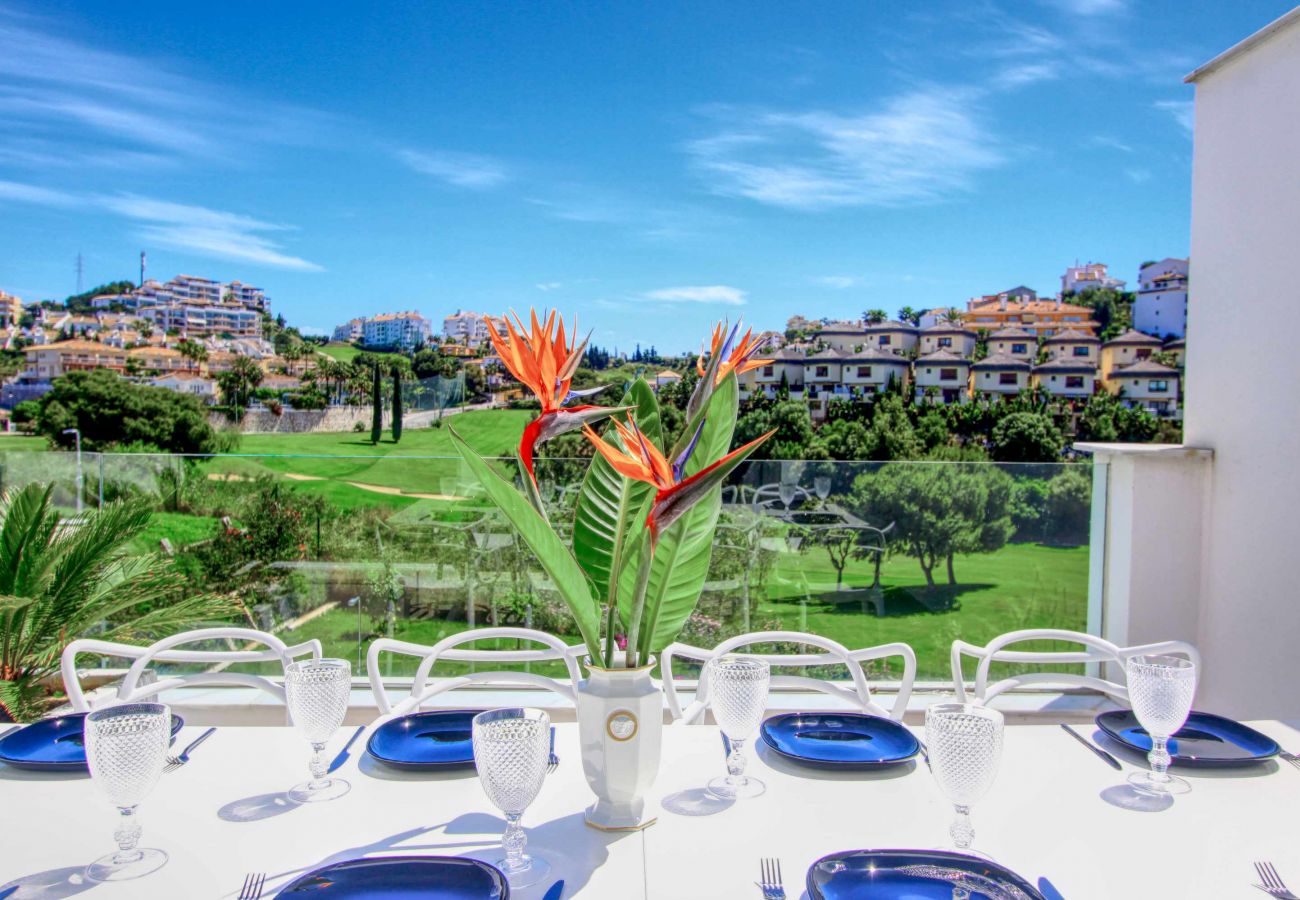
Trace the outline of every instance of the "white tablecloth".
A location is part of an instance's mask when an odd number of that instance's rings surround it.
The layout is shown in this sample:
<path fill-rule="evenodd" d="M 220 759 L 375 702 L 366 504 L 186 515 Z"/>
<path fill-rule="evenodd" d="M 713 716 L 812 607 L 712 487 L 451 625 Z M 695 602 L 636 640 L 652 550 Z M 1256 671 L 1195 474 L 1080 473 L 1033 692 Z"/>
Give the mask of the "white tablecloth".
<path fill-rule="evenodd" d="M 322 864 L 364 855 L 453 853 L 493 860 L 503 820 L 486 799 L 473 772 L 424 776 L 386 770 L 364 757 L 364 735 L 339 773 L 353 784 L 347 797 L 320 805 L 287 805 L 281 793 L 306 774 L 307 747 L 291 728 L 222 727 L 180 771 L 166 775 L 141 809 L 145 845 L 165 849 L 172 857 L 163 870 L 123 884 L 88 885 L 78 875 L 87 862 L 113 849 L 114 813 L 86 777 L 23 772 L 0 766 L 0 802 L 5 825 L 0 861 L 0 887 L 21 883 L 12 900 L 63 898 L 87 892 L 89 900 L 236 897 L 246 872 L 267 872 L 270 891 Z M 832 773 L 793 767 L 761 749 L 749 769 L 769 785 L 765 795 L 728 806 L 708 798 L 702 786 L 724 768 L 717 728 L 666 726 L 661 771 L 653 793 L 659 822 L 640 834 L 608 835 L 584 826 L 581 811 L 591 801 L 578 757 L 576 725 L 560 724 L 556 737 L 561 763 L 525 817 L 531 847 L 549 858 L 555 870 L 543 883 L 516 893 L 520 900 L 539 898 L 556 878 L 566 879 L 565 898 L 754 898 L 760 856 L 780 857 L 790 898 L 801 897 L 804 874 L 812 861 L 829 852 L 864 847 L 945 847 L 949 813 L 923 763 L 878 773 Z M 1291 806 L 1300 796 L 1300 770 L 1275 761 L 1251 769 L 1183 772 L 1194 788 L 1162 809 L 1140 800 L 1126 787 L 1124 779 L 1053 725 L 1008 726 L 1001 774 L 989 796 L 974 808 L 977 847 L 1034 882 L 1043 877 L 1066 900 L 1142 897 L 1254 898 L 1252 861 L 1267 858 L 1300 887 L 1300 849 Z M 1291 749 L 1300 749 L 1300 729 L 1280 723 L 1253 723 Z M 186 727 L 176 743 L 181 747 L 201 730 Z M 329 751 L 332 755 L 352 733 L 344 728 Z M 1125 773 L 1138 769 L 1139 759 L 1124 755 Z"/>

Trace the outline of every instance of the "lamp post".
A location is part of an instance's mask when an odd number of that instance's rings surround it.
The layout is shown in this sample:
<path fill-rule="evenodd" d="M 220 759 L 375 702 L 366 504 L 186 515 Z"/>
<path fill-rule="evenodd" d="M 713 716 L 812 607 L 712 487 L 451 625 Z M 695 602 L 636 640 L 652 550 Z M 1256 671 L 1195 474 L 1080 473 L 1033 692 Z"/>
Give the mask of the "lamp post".
<path fill-rule="evenodd" d="M 75 480 L 76 494 L 76 511 L 79 516 L 83 509 L 83 489 L 84 483 L 83 476 L 81 446 L 81 434 L 78 428 L 64 429 L 63 434 L 71 434 L 75 435 L 76 455 L 76 476 Z"/>

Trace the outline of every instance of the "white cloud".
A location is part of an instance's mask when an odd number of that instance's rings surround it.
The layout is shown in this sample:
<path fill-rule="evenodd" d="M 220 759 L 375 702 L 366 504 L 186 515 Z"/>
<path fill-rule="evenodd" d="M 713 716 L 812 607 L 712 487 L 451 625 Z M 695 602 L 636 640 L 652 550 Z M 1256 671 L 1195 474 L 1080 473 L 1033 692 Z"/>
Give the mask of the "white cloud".
<path fill-rule="evenodd" d="M 547 292 L 559 289 L 563 286 L 563 282 L 554 281 L 535 284 L 535 288 L 541 291 Z"/>
<path fill-rule="evenodd" d="M 991 81 L 993 87 L 999 89 L 1012 89 L 1058 78 L 1060 74 L 1059 67 L 1054 63 L 1030 63 L 1012 66 L 998 72 Z"/>
<path fill-rule="evenodd" d="M 819 210 L 856 206 L 900 206 L 941 201 L 972 188 L 975 174 L 999 165 L 1005 157 L 997 142 L 974 117 L 971 93 L 955 89 L 932 88 L 893 98 L 878 111 L 853 115 L 820 110 L 802 112 L 722 111 L 723 130 L 686 146 L 695 169 L 714 193 L 751 199 L 766 204 L 801 210 Z"/>
<path fill-rule="evenodd" d="M 711 285 L 709 286 L 686 286 L 666 288 L 649 291 L 642 295 L 647 299 L 667 302 L 710 303 L 739 306 L 746 303 L 746 292 L 734 287 L 723 285 Z"/>
<path fill-rule="evenodd" d="M 850 276 L 836 275 L 829 276 L 818 276 L 810 279 L 813 284 L 824 287 L 840 290 L 849 288 L 858 283 L 858 279 Z"/>
<path fill-rule="evenodd" d="M 1128 9 L 1128 0 L 1048 0 L 1052 5 L 1072 14 L 1086 17 L 1104 15 L 1111 15 L 1124 12 Z"/>
<path fill-rule="evenodd" d="M 1184 130 L 1188 136 L 1192 136 L 1194 123 L 1194 101 L 1183 101 L 1167 100 L 1154 103 L 1155 108 L 1169 113 Z"/>
<path fill-rule="evenodd" d="M 1114 137 L 1105 135 L 1093 135 L 1087 142 L 1089 146 L 1105 148 L 1117 150 L 1126 153 L 1133 153 L 1133 147 Z"/>
<path fill-rule="evenodd" d="M 509 174 L 505 166 L 496 160 L 480 155 L 448 151 L 419 151 L 408 149 L 396 150 L 397 158 L 415 171 L 435 178 L 456 187 L 471 189 L 487 189 L 495 187 L 509 179 Z"/>
<path fill-rule="evenodd" d="M 322 271 L 322 267 L 305 259 L 283 252 L 279 243 L 267 235 L 294 230 L 288 226 L 268 222 L 246 215 L 129 194 L 77 194 L 9 181 L 0 181 L 0 203 L 7 200 L 55 208 L 77 208 L 83 210 L 101 210 L 138 224 L 137 235 L 152 244 L 192 252 L 202 256 L 251 263 L 270 267 L 303 271 Z"/>
<path fill-rule="evenodd" d="M 1124 175 L 1136 184 L 1143 184 L 1151 178 L 1151 173 L 1147 168 L 1125 168 Z"/>

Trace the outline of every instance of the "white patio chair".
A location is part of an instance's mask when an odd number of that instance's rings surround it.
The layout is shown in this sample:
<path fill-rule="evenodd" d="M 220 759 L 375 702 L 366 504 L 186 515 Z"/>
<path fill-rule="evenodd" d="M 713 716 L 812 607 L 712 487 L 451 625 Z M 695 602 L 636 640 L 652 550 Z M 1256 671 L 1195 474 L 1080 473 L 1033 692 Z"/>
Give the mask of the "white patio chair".
<path fill-rule="evenodd" d="M 476 628 L 452 635 L 431 646 L 387 638 L 378 639 L 371 644 L 367 656 L 367 674 L 381 717 L 398 716 L 420 710 L 424 703 L 436 695 L 468 685 L 499 684 L 541 687 L 556 693 L 576 704 L 575 686 L 581 676 L 574 656 L 586 650 L 582 646 L 570 647 L 557 637 L 537 630 L 513 627 Z M 513 671 L 491 671 L 475 672 L 430 682 L 430 672 L 439 660 L 473 663 L 534 663 L 560 660 L 564 662 L 570 679 L 570 684 L 534 673 Z M 384 684 L 380 668 L 380 655 L 386 652 L 421 658 L 408 695 L 394 705 Z M 459 645 L 492 638 L 514 638 L 544 645 L 544 649 L 491 650 L 477 649 L 456 649 Z"/>
<path fill-rule="evenodd" d="M 702 649 L 678 642 L 666 647 L 660 657 L 661 673 L 670 711 L 674 719 L 682 719 L 688 724 L 699 723 L 709 703 L 707 665 L 701 673 L 694 700 L 683 710 L 680 704 L 672 667 L 674 657 L 684 657 L 705 663 L 714 658 L 754 644 L 780 642 L 820 648 L 824 652 L 800 654 L 743 654 L 765 660 L 772 666 L 801 667 L 841 664 L 847 666 L 853 686 L 843 686 L 812 677 L 796 675 L 772 675 L 772 687 L 809 688 L 846 700 L 863 713 L 901 720 L 906 710 L 916 675 L 916 655 L 908 644 L 897 642 L 852 651 L 833 640 L 815 634 L 800 632 L 768 631 L 750 633 L 730 638 L 711 650 Z M 887 711 L 873 699 L 861 665 L 863 661 L 900 656 L 904 662 L 904 672 L 892 710 Z"/>
<path fill-rule="evenodd" d="M 66 647 L 61 656 L 61 668 L 65 690 L 75 711 L 84 712 L 92 709 L 83 692 L 77 675 L 76 662 L 78 655 L 87 654 L 132 659 L 132 663 L 113 696 L 95 703 L 99 707 L 136 701 L 179 687 L 222 685 L 253 687 L 272 695 L 282 703 L 286 702 L 283 685 L 264 676 L 226 671 L 225 666 L 238 663 L 274 662 L 280 664 L 282 676 L 284 666 L 301 656 L 321 657 L 322 647 L 316 638 L 290 647 L 274 634 L 251 629 L 234 627 L 216 627 L 178 633 L 147 646 L 138 646 L 93 639 L 77 639 Z M 140 681 L 153 663 L 188 663 L 217 667 L 210 671 L 163 676 L 146 683 Z M 215 640 L 235 641 L 259 644 L 265 649 L 240 649 L 212 650 L 178 649 L 187 644 Z"/>
<path fill-rule="evenodd" d="M 1029 672 L 1010 676 L 989 684 L 989 671 L 993 662 L 1037 665 L 1062 664 L 1112 663 L 1121 674 L 1129 657 L 1147 654 L 1178 654 L 1188 657 L 1199 669 L 1200 659 L 1197 649 L 1190 643 L 1173 640 L 1128 647 L 1121 647 L 1100 637 L 1080 632 L 1057 629 L 1029 629 L 1010 632 L 996 637 L 982 648 L 960 640 L 954 641 L 951 648 L 951 667 L 957 697 L 960 702 L 967 702 L 968 695 L 963 671 L 963 655 L 978 659 L 974 683 L 974 702 L 983 703 L 1006 691 L 1023 685 L 1040 684 L 1094 689 L 1125 705 L 1129 703 L 1127 687 L 1123 684 L 1094 675 L 1051 672 Z M 1005 649 L 1011 645 L 1034 640 L 1052 640 L 1080 644 L 1082 649 L 1061 651 L 1030 651 Z"/>

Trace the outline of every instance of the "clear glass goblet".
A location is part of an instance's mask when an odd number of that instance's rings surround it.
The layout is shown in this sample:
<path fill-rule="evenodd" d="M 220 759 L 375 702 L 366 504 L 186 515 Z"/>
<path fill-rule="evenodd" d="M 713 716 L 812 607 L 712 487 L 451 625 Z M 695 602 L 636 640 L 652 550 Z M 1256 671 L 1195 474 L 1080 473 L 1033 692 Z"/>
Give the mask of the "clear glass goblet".
<path fill-rule="evenodd" d="M 814 477 L 814 492 L 819 499 L 824 500 L 829 496 L 831 487 L 831 477 L 827 475 L 823 475 Z"/>
<path fill-rule="evenodd" d="M 1135 656 L 1128 659 L 1126 665 L 1128 689 L 1133 712 L 1152 740 L 1152 748 L 1148 755 L 1151 770 L 1130 774 L 1128 782 L 1143 792 L 1162 795 L 1187 793 L 1192 788 L 1185 779 L 1167 774 L 1171 759 L 1167 747 L 1168 739 L 1184 725 L 1191 710 L 1197 679 L 1196 666 L 1189 660 L 1180 656 Z"/>
<path fill-rule="evenodd" d="M 520 823 L 523 814 L 539 793 L 544 780 L 549 759 L 550 721 L 546 712 L 537 709 L 503 708 L 480 713 L 472 721 L 472 739 L 474 758 L 481 785 L 489 800 L 506 815 L 507 825 L 501 842 L 506 855 L 493 863 L 506 875 L 512 888 L 528 886 L 544 878 L 551 868 L 545 859 L 524 853 L 527 837 Z"/>
<path fill-rule="evenodd" d="M 136 808 L 155 786 L 163 771 L 171 736 L 171 715 L 168 706 L 158 703 L 129 703 L 90 712 L 85 718 L 84 735 L 87 762 L 93 781 L 119 811 L 120 818 L 114 834 L 120 850 L 95 861 L 85 871 L 89 879 L 100 882 L 129 880 L 154 872 L 167 862 L 169 856 L 162 850 L 137 846 L 142 831 Z"/>
<path fill-rule="evenodd" d="M 706 666 L 712 713 L 732 747 L 727 760 L 728 775 L 710 780 L 708 790 L 724 800 L 760 796 L 767 788 L 761 780 L 744 774 L 746 759 L 743 752 L 745 744 L 759 728 L 766 710 L 770 683 L 770 665 L 762 659 L 747 656 L 725 655 L 710 660 Z"/>
<path fill-rule="evenodd" d="M 778 486 L 778 496 L 782 503 L 784 508 L 789 509 L 795 498 L 797 487 L 794 483 L 782 482 Z"/>
<path fill-rule="evenodd" d="M 326 658 L 304 660 L 289 664 L 285 670 L 286 700 L 292 722 L 311 744 L 313 753 L 310 763 L 311 778 L 291 788 L 288 794 L 289 798 L 300 803 L 328 801 L 342 796 L 350 790 L 350 784 L 344 779 L 327 777 L 327 763 L 323 754 L 324 748 L 342 722 L 346 713 L 351 689 L 351 665 L 347 660 Z"/>
<path fill-rule="evenodd" d="M 949 830 L 956 849 L 968 853 L 975 833 L 970 820 L 970 807 L 987 793 L 996 777 L 999 768 L 1003 739 L 1004 720 L 1001 712 L 972 704 L 945 703 L 930 705 L 926 710 L 925 730 L 932 773 L 943 795 L 954 807 L 956 816 Z"/>

